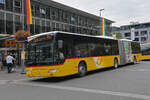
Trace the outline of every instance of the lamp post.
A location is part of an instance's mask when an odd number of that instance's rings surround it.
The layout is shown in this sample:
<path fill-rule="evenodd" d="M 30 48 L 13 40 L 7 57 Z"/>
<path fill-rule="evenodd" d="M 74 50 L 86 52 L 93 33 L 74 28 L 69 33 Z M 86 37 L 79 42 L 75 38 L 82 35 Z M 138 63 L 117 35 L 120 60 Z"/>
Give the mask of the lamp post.
<path fill-rule="evenodd" d="M 100 33 L 98 34 L 101 34 L 102 27 L 101 22 L 101 14 L 102 16 L 101 12 L 105 10 L 103 9 L 98 10 L 100 11 L 99 15 L 100 14 L 99 22 L 100 28 Z"/>
<path fill-rule="evenodd" d="M 98 10 L 100 11 L 100 17 L 101 19 L 101 14 L 102 16 L 101 12 L 105 10 L 103 9 Z"/>
<path fill-rule="evenodd" d="M 21 58 L 22 72 L 20 73 L 24 74 L 25 72 L 25 63 L 24 65 L 25 61 L 25 47 L 26 41 L 28 36 L 31 36 L 31 33 L 29 31 L 19 30 L 13 35 L 15 35 L 15 39 L 19 42 L 18 43 L 22 44 L 21 53 Z"/>

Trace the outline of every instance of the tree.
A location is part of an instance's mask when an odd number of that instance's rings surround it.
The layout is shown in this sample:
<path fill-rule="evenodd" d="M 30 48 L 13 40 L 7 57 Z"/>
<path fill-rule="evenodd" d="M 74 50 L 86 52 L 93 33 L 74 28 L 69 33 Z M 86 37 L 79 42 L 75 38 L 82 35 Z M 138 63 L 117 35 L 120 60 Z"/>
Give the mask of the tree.
<path fill-rule="evenodd" d="M 112 34 L 115 38 L 120 39 L 122 39 L 123 38 L 120 32 L 113 32 Z"/>

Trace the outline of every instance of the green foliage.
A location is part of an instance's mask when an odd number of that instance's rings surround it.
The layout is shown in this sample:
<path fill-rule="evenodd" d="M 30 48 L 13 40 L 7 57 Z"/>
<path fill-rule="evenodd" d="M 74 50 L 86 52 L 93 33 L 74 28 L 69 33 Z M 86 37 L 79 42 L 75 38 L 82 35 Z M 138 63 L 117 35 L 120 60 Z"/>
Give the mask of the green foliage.
<path fill-rule="evenodd" d="M 114 36 L 118 39 L 122 39 L 123 38 L 120 32 L 114 32 L 111 34 L 116 35 Z"/>

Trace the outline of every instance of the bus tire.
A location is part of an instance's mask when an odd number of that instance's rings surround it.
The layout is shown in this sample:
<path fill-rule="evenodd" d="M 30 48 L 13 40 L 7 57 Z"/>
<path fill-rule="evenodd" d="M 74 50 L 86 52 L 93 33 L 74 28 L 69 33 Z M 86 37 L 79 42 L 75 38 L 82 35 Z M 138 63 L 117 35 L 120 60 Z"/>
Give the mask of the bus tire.
<path fill-rule="evenodd" d="M 114 68 L 118 68 L 119 64 L 118 66 L 118 59 L 116 57 L 114 60 Z"/>
<path fill-rule="evenodd" d="M 136 56 L 134 56 L 133 63 L 136 64 L 137 62 Z"/>
<path fill-rule="evenodd" d="M 84 62 L 80 62 L 78 66 L 78 76 L 81 77 L 85 76 L 87 72 L 87 70 L 86 63 Z"/>

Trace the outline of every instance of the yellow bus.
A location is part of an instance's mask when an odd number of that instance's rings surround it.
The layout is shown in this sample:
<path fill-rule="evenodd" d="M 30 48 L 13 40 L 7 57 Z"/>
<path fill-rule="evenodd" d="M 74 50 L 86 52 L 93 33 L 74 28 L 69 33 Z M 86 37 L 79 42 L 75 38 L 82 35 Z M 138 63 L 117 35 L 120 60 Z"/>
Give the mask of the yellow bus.
<path fill-rule="evenodd" d="M 146 49 L 148 50 L 142 50 L 142 60 L 150 60 L 150 49 Z"/>
<path fill-rule="evenodd" d="M 150 60 L 150 43 L 143 43 L 145 44 L 141 44 L 142 57 L 140 58 L 143 60 Z"/>
<path fill-rule="evenodd" d="M 108 37 L 98 36 L 94 36 L 81 34 L 71 33 L 65 32 L 56 31 L 52 32 L 49 32 L 36 35 L 29 37 L 26 49 L 27 54 L 26 65 L 26 76 L 29 77 L 59 77 L 77 74 L 80 76 L 84 76 L 89 71 L 111 67 L 113 67 L 117 68 L 119 65 L 123 65 L 129 63 L 135 63 L 140 60 L 141 53 L 140 52 L 140 47 L 139 43 L 127 40 L 119 40 Z"/>

